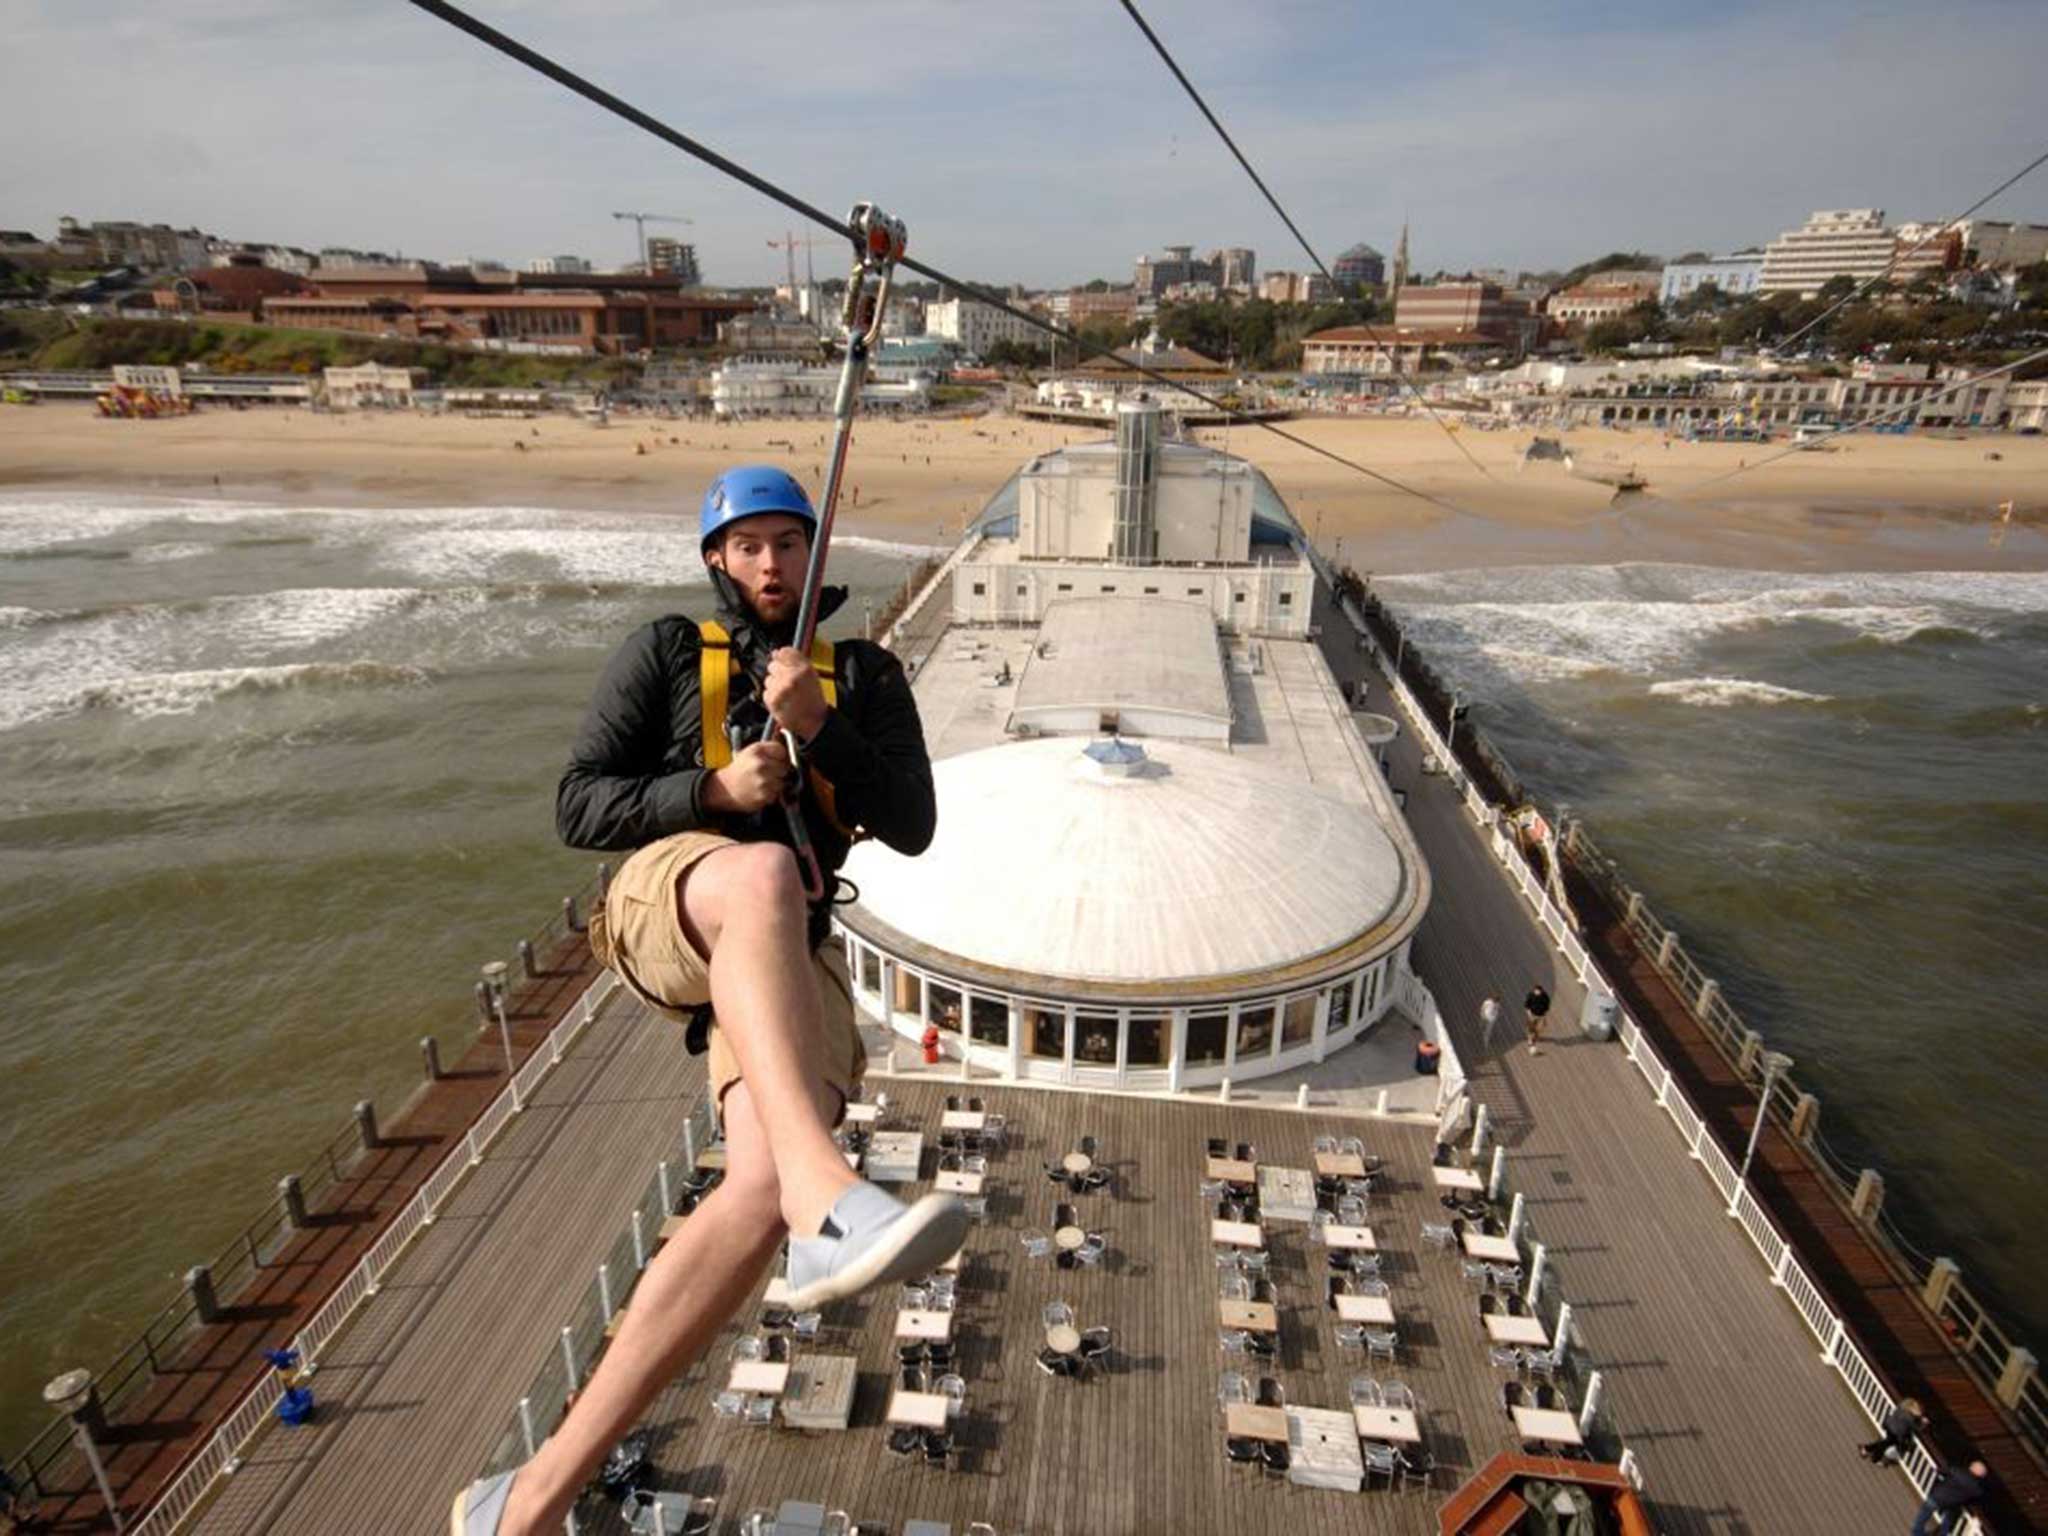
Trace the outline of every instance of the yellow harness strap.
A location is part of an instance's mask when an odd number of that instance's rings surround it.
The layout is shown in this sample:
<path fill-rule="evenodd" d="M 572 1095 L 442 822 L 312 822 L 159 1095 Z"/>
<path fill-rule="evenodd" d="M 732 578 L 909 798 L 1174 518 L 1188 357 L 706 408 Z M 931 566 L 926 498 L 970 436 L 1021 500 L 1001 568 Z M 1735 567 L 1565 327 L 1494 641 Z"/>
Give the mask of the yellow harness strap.
<path fill-rule="evenodd" d="M 729 634 L 716 619 L 699 622 L 701 647 L 700 666 L 701 732 L 704 768 L 714 770 L 729 765 L 733 757 L 726 723 L 736 664 Z M 828 707 L 836 707 L 836 648 L 833 642 L 814 636 L 810 659 Z M 835 789 L 815 768 L 806 768 L 808 779 L 820 806 L 833 826 L 850 839 L 859 840 L 860 832 L 845 825 L 837 815 Z"/>

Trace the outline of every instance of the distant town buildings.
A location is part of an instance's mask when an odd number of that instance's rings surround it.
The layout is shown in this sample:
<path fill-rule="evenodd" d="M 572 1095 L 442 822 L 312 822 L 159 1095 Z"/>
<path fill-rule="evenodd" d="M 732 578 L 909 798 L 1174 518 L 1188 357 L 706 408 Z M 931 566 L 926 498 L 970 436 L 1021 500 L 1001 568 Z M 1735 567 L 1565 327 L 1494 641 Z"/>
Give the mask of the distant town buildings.
<path fill-rule="evenodd" d="M 1198 296 L 1206 287 L 1216 295 L 1224 293 L 1249 294 L 1253 289 L 1256 273 L 1255 252 L 1248 248 L 1221 248 L 1197 260 L 1190 245 L 1165 246 L 1159 257 L 1138 257 L 1134 263 L 1133 287 L 1140 300 Z"/>
<path fill-rule="evenodd" d="M 1833 278 L 1845 276 L 1859 283 L 1888 273 L 1898 248 L 1895 233 L 1885 226 L 1882 209 L 1817 210 L 1799 230 L 1789 231 L 1767 244 L 1758 291 L 1765 295 L 1785 293 L 1811 297 Z"/>
<path fill-rule="evenodd" d="M 58 244 L 101 266 L 132 266 L 145 270 L 187 269 L 205 266 L 209 260 L 209 236 L 196 229 L 179 230 L 161 223 L 147 225 L 126 221 L 96 221 L 89 225 L 69 216 L 60 220 Z"/>
<path fill-rule="evenodd" d="M 1977 266 L 2001 270 L 2011 270 L 2048 260 L 2048 225 L 1972 219 L 1960 221 L 1956 226 L 1967 252 L 1974 253 Z"/>
<path fill-rule="evenodd" d="M 654 236 L 647 239 L 646 246 L 649 274 L 674 278 L 684 287 L 696 286 L 702 282 L 695 245 L 666 237 Z"/>
<path fill-rule="evenodd" d="M 1212 253 L 1210 259 L 1218 271 L 1216 281 L 1219 287 L 1235 293 L 1249 293 L 1254 286 L 1256 263 L 1254 251 L 1248 248 L 1224 248 Z"/>
<path fill-rule="evenodd" d="M 1401 289 L 1396 305 L 1395 328 L 1404 332 L 1469 332 L 1498 341 L 1516 341 L 1522 336 L 1530 318 L 1524 306 L 1507 296 L 1497 284 L 1486 282 L 1409 284 Z"/>
<path fill-rule="evenodd" d="M 1138 300 L 1136 290 L 1112 288 L 1093 292 L 1077 289 L 1051 295 L 1047 306 L 1052 317 L 1077 329 L 1094 322 L 1130 323 L 1135 316 Z"/>
<path fill-rule="evenodd" d="M 1667 265 L 1661 273 L 1658 288 L 1658 300 L 1667 307 L 1674 306 L 1702 287 L 1710 284 L 1724 296 L 1743 297 L 1756 293 L 1761 280 L 1764 260 L 1762 253 L 1753 251 L 1702 261 Z"/>
<path fill-rule="evenodd" d="M 1385 283 L 1385 260 L 1381 253 L 1368 244 L 1361 243 L 1348 248 L 1337 257 L 1331 268 L 1331 275 L 1339 289 L 1348 297 L 1355 296 L 1361 286 L 1378 287 Z"/>
<path fill-rule="evenodd" d="M 1602 274 L 1554 294 L 1548 303 L 1547 312 L 1551 319 L 1562 325 L 1589 325 L 1620 317 L 1645 301 L 1656 301 L 1660 292 L 1656 274 L 1628 277 L 1621 280 L 1597 280 Z"/>
<path fill-rule="evenodd" d="M 590 262 L 580 256 L 570 255 L 537 258 L 528 264 L 527 270 L 530 274 L 551 275 L 587 274 L 593 270 Z"/>
<path fill-rule="evenodd" d="M 961 297 L 927 304 L 925 314 L 926 334 L 955 343 L 968 354 L 982 358 L 996 342 L 1036 343 L 1043 333 L 1023 319 L 984 303 Z"/>
<path fill-rule="evenodd" d="M 1270 271 L 1259 281 L 1258 292 L 1261 298 L 1274 303 L 1328 303 L 1337 294 L 1335 285 L 1320 273 L 1307 273 L 1287 271 Z"/>

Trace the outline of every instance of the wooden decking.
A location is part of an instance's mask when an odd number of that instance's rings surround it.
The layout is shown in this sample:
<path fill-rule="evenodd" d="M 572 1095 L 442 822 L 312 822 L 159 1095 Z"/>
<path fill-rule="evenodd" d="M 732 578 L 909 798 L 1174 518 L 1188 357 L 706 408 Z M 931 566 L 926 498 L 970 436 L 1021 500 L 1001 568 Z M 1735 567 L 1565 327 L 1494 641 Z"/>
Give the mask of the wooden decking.
<path fill-rule="evenodd" d="M 131 1519 L 163 1488 L 267 1369 L 262 1350 L 281 1347 L 308 1321 L 504 1085 L 503 1051 L 494 1031 L 478 1040 L 436 1081 L 380 1127 L 379 1146 L 364 1153 L 311 1203 L 311 1224 L 267 1258 L 246 1288 L 226 1297 L 219 1322 L 192 1329 L 140 1393 L 124 1403 L 100 1441 L 113 1493 Z M 597 974 L 583 939 L 573 935 L 540 959 L 541 976 L 516 986 L 507 1001 L 516 1062 L 521 1062 Z M 73 1455 L 59 1466 L 36 1510 L 43 1530 L 70 1533 L 113 1529 L 83 1460 Z"/>

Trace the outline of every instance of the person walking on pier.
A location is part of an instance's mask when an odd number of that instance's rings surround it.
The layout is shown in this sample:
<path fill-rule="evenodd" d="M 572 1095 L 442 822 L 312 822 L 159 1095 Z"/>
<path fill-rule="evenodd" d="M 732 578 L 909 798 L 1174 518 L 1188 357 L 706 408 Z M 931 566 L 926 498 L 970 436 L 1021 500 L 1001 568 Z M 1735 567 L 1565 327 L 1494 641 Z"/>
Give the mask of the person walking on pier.
<path fill-rule="evenodd" d="M 842 950 L 827 940 L 835 873 L 856 835 L 871 834 L 907 856 L 923 852 L 936 830 L 935 790 L 913 694 L 895 657 L 868 641 L 819 642 L 807 656 L 792 646 L 818 518 L 799 482 L 778 468 L 746 466 L 719 476 L 703 500 L 700 549 L 718 600 L 715 621 L 661 617 L 630 634 L 605 669 L 557 790 L 557 830 L 571 847 L 630 851 L 589 924 L 591 950 L 637 998 L 677 1025 L 691 1051 L 709 1050 L 708 1084 L 723 1117 L 725 1176 L 646 1266 L 607 1353 L 556 1431 L 522 1468 L 474 1483 L 454 1501 L 452 1536 L 524 1536 L 555 1531 L 606 1452 L 727 1323 L 788 1237 L 790 1306 L 797 1311 L 938 1268 L 963 1242 L 969 1218 L 957 1198 L 933 1194 L 908 1207 L 852 1173 L 830 1134 L 865 1067 Z M 784 793 L 794 788 L 823 889 L 809 891 Z M 845 600 L 838 589 L 819 594 L 821 618 Z M 789 743 L 800 745 L 804 776 L 796 782 Z"/>
<path fill-rule="evenodd" d="M 1540 982 L 1531 988 L 1525 999 L 1525 1028 L 1531 1056 L 1540 1055 L 1540 1040 L 1546 1017 L 1551 1007 L 1551 998 Z"/>
<path fill-rule="evenodd" d="M 1911 1448 L 1917 1434 L 1927 1421 L 1917 1398 L 1902 1398 L 1882 1422 L 1880 1438 L 1860 1446 L 1861 1454 L 1875 1465 L 1890 1465 L 1899 1462 Z"/>
<path fill-rule="evenodd" d="M 1987 1464 L 1974 1458 L 1966 1468 L 1947 1466 L 1938 1473 L 1916 1515 L 1910 1536 L 1947 1536 L 1956 1529 L 1968 1507 L 1982 1499 L 1985 1492 L 1984 1481 L 1989 1475 Z"/>
<path fill-rule="evenodd" d="M 1479 1010 L 1479 1016 L 1482 1029 L 1482 1042 L 1484 1050 L 1491 1050 L 1494 1031 L 1499 1019 L 1501 1010 L 1497 999 L 1489 994 L 1483 1001 Z"/>

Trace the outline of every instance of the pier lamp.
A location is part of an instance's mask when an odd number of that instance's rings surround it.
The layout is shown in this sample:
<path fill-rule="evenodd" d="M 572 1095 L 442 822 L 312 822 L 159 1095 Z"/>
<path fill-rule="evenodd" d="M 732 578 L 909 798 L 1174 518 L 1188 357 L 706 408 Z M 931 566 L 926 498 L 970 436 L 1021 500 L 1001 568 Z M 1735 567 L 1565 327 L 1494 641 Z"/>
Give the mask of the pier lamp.
<path fill-rule="evenodd" d="M 89 1426 L 89 1421 L 96 1413 L 92 1372 L 78 1368 L 54 1378 L 42 1389 L 45 1403 L 72 1419 L 74 1437 L 92 1472 L 116 1533 L 124 1529 L 123 1519 Z"/>
<path fill-rule="evenodd" d="M 505 961 L 492 961 L 480 967 L 483 980 L 488 990 L 492 1009 L 499 1027 L 508 1081 L 511 1085 L 515 1112 L 522 1109 L 514 1069 L 514 1063 L 505 1004 L 509 966 Z"/>
<path fill-rule="evenodd" d="M 1749 1169 L 1766 1119 L 1771 1094 L 1776 1078 L 1788 1071 L 1793 1066 L 1793 1058 L 1781 1052 L 1765 1051 L 1762 1055 L 1763 1078 L 1758 1110 L 1739 1171 L 1728 1212 L 1729 1216 L 1736 1216 Z"/>

